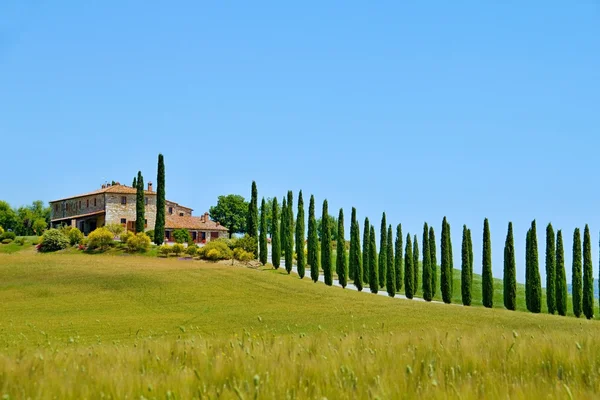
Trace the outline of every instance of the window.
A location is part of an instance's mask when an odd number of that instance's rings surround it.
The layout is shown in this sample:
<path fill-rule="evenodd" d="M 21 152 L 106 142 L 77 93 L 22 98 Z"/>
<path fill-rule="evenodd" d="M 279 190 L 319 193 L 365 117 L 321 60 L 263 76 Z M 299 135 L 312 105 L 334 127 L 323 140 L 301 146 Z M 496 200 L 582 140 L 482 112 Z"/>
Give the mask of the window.
<path fill-rule="evenodd" d="M 81 209 L 81 199 L 78 203 L 78 208 Z"/>
<path fill-rule="evenodd" d="M 181 212 L 180 211 L 179 216 L 183 217 L 185 215 L 183 214 L 185 213 Z"/>
<path fill-rule="evenodd" d="M 169 214 L 173 214 L 173 207 L 169 207 L 168 212 L 169 210 Z"/>
<path fill-rule="evenodd" d="M 127 197 L 125 196 L 121 196 L 121 203 L 122 205 L 126 205 L 127 203 Z"/>
<path fill-rule="evenodd" d="M 55 208 L 54 206 L 56 212 L 58 212 L 59 207 L 58 204 L 55 204 Z"/>
<path fill-rule="evenodd" d="M 147 219 L 144 219 L 145 228 L 146 227 L 148 226 Z"/>
<path fill-rule="evenodd" d="M 165 237 L 168 239 L 170 239 L 170 233 L 172 232 L 168 231 L 165 231 Z"/>
<path fill-rule="evenodd" d="M 145 205 L 147 206 L 149 203 L 148 197 L 145 197 Z"/>
<path fill-rule="evenodd" d="M 94 198 L 94 206 L 98 205 L 97 204 L 96 200 L 98 199 Z"/>
<path fill-rule="evenodd" d="M 126 224 L 127 221 L 126 218 L 121 218 L 120 222 L 122 223 L 120 224 Z"/>
<path fill-rule="evenodd" d="M 89 208 L 89 199 L 87 199 L 86 202 L 86 207 Z"/>

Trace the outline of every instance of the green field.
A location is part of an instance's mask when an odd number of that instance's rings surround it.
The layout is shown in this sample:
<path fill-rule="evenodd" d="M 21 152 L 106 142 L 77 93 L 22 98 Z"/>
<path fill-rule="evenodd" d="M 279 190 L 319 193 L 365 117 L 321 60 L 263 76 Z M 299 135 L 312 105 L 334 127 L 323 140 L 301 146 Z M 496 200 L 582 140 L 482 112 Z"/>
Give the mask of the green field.
<path fill-rule="evenodd" d="M 268 399 L 299 398 L 434 398 L 596 398 L 600 390 L 600 349 L 594 345 L 600 326 L 598 322 L 575 318 L 394 299 L 330 287 L 280 272 L 190 261 L 124 255 L 38 254 L 28 249 L 12 254 L 0 254 L 0 395 L 10 399 L 31 398 L 205 398 Z M 502 306 L 500 290 L 496 304 Z"/>

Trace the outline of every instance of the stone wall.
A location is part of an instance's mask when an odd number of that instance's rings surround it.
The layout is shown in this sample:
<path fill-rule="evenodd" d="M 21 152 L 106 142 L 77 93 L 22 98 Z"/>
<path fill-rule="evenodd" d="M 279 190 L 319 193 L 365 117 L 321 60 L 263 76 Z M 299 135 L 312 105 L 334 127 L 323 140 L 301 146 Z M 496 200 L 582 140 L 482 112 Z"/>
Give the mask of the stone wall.
<path fill-rule="evenodd" d="M 104 210 L 104 193 L 94 195 L 86 196 L 53 202 L 50 203 L 51 211 L 51 220 L 86 214 Z M 97 202 L 94 204 L 94 200 Z"/>
<path fill-rule="evenodd" d="M 171 214 L 176 216 L 180 216 L 180 214 L 183 214 L 183 216 L 192 216 L 192 209 L 185 207 L 182 206 L 174 202 L 166 200 L 165 205 L 166 209 L 165 210 L 166 215 L 167 215 Z M 172 206 L 172 211 L 170 214 L 169 210 Z"/>
<path fill-rule="evenodd" d="M 126 219 L 126 224 L 136 220 L 136 194 L 106 193 L 106 211 L 105 224 L 121 224 L 121 219 Z M 148 203 L 145 207 L 145 218 L 147 222 L 146 230 L 153 230 L 155 226 L 156 210 L 156 195 L 144 196 L 148 199 Z M 122 197 L 126 197 L 126 204 L 122 204 Z"/>

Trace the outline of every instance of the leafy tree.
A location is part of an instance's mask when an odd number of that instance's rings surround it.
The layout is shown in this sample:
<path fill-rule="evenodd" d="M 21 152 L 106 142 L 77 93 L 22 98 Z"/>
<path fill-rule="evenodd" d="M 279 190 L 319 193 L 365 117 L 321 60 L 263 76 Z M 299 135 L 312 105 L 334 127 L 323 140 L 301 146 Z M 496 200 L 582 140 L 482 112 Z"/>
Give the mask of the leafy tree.
<path fill-rule="evenodd" d="M 369 219 L 366 217 L 364 221 L 363 242 L 363 281 L 365 285 L 370 282 L 370 254 L 369 256 L 370 248 L 370 226 Z"/>
<path fill-rule="evenodd" d="M 542 296 L 541 279 L 539 271 L 538 252 L 536 221 L 532 221 L 530 239 L 530 281 L 531 279 L 530 292 L 531 300 L 530 302 L 531 312 L 537 313 L 541 312 L 541 300 Z"/>
<path fill-rule="evenodd" d="M 507 235 L 504 250 L 504 267 L 503 282 L 504 288 L 503 295 L 505 307 L 509 310 L 516 310 L 516 265 L 514 247 L 513 227 L 512 222 L 509 222 Z"/>
<path fill-rule="evenodd" d="M 356 208 L 352 207 L 352 211 L 351 232 L 349 258 L 350 275 L 358 291 L 362 291 L 363 285 L 363 275 L 360 242 L 360 227 L 356 215 Z"/>
<path fill-rule="evenodd" d="M 223 195 L 218 197 L 217 206 L 211 206 L 209 210 L 210 218 L 215 221 L 218 222 L 229 230 L 229 238 L 231 238 L 233 233 L 246 233 L 246 224 L 248 204 L 241 195 L 229 194 L 231 195 Z"/>
<path fill-rule="evenodd" d="M 403 271 L 404 267 L 403 246 L 403 239 L 402 228 L 401 224 L 398 224 L 396 230 L 395 253 L 395 264 L 394 262 L 395 270 L 396 290 L 399 291 L 403 288 Z"/>
<path fill-rule="evenodd" d="M 318 238 L 316 222 L 315 215 L 315 202 L 314 197 L 315 196 L 311 195 L 309 203 L 308 232 L 307 255 L 307 262 L 310 268 L 311 275 L 311 279 L 315 282 L 317 282 L 319 277 L 319 269 Z"/>
<path fill-rule="evenodd" d="M 418 284 L 419 282 L 418 276 L 419 274 L 419 249 L 417 235 L 414 235 L 413 242 L 413 281 L 414 279 L 413 286 L 413 294 L 417 294 L 419 286 Z"/>
<path fill-rule="evenodd" d="M 437 292 L 437 265 L 436 244 L 435 235 L 433 226 L 430 226 L 429 229 L 429 244 L 428 242 L 430 253 L 431 277 L 432 296 L 435 296 Z"/>
<path fill-rule="evenodd" d="M 546 256 L 545 260 L 546 268 L 546 293 L 548 312 L 553 315 L 556 311 L 556 255 L 555 234 L 551 223 L 548 223 L 546 230 Z"/>
<path fill-rule="evenodd" d="M 423 261 L 422 266 L 423 276 L 422 280 L 423 290 L 423 299 L 427 301 L 431 301 L 433 297 L 432 285 L 431 268 L 431 251 L 429 247 L 429 228 L 427 223 L 424 223 L 423 234 Z"/>
<path fill-rule="evenodd" d="M 277 198 L 275 197 L 272 203 L 272 220 L 271 218 L 272 227 L 271 225 L 272 238 L 271 242 L 272 246 L 272 263 L 275 269 L 278 269 L 280 265 L 281 255 L 281 245 L 279 227 L 279 216 L 278 214 L 279 210 Z"/>
<path fill-rule="evenodd" d="M 44 218 L 36 218 L 32 226 L 32 229 L 35 234 L 39 236 L 43 234 L 46 229 L 48 228 L 48 224 Z"/>
<path fill-rule="evenodd" d="M 387 257 L 387 267 L 386 271 L 387 275 L 386 280 L 386 288 L 389 296 L 394 297 L 396 293 L 396 279 L 395 274 L 394 253 L 392 227 L 390 224 L 387 231 L 387 244 L 386 242 L 387 249 L 386 253 Z"/>
<path fill-rule="evenodd" d="M 261 203 L 260 214 L 260 222 L 259 245 L 260 250 L 259 252 L 260 260 L 261 264 L 265 265 L 268 261 L 268 253 L 267 232 L 266 209 L 266 202 L 263 196 Z"/>
<path fill-rule="evenodd" d="M 462 242 L 461 251 L 461 287 L 462 303 L 466 306 L 470 306 L 472 301 L 472 274 L 471 265 L 469 257 L 468 228 L 463 224 Z M 443 236 L 442 240 L 444 240 L 444 233 L 442 233 Z"/>
<path fill-rule="evenodd" d="M 407 235 L 405 251 L 404 266 L 404 281 L 405 295 L 407 299 L 412 299 L 414 295 L 413 287 L 414 283 L 413 270 L 413 257 L 412 250 L 413 246 L 411 240 L 411 236 L 409 232 Z"/>
<path fill-rule="evenodd" d="M 370 277 L 369 281 L 370 291 L 375 294 L 378 293 L 379 288 L 378 271 L 378 265 L 376 244 L 375 231 L 373 226 L 371 224 L 370 228 L 369 247 L 369 267 Z"/>
<path fill-rule="evenodd" d="M 449 225 L 445 216 L 442 223 L 441 242 L 441 276 L 440 280 L 442 297 L 443 301 L 448 304 L 452 302 L 452 278 L 453 280 L 450 258 L 450 254 Z"/>
<path fill-rule="evenodd" d="M 332 252 L 331 235 L 329 228 L 328 219 L 328 204 L 326 199 L 323 203 L 322 214 L 322 221 L 324 221 L 322 228 L 321 243 L 321 264 L 323 271 L 324 277 L 324 281 L 326 285 L 331 286 L 333 282 L 332 275 L 332 261 L 331 254 Z"/>
<path fill-rule="evenodd" d="M 254 180 L 251 187 L 251 199 L 248 205 L 247 221 L 246 222 L 247 229 L 246 232 L 252 237 L 258 238 L 259 223 L 258 214 L 258 197 L 257 186 Z M 258 247 L 251 252 L 258 256 Z"/>
<path fill-rule="evenodd" d="M 304 251 L 305 243 L 305 230 L 304 211 L 304 207 L 302 191 L 300 189 L 298 200 L 298 209 L 296 227 L 296 233 L 295 237 L 296 243 L 297 265 L 297 269 L 300 279 L 304 278 L 305 272 L 305 256 Z"/>
<path fill-rule="evenodd" d="M 157 179 L 157 195 L 156 214 L 154 234 L 154 244 L 160 245 L 164 242 L 165 232 L 165 214 L 166 210 L 165 187 L 165 168 L 163 155 L 159 154 L 158 158 Z"/>
<path fill-rule="evenodd" d="M 191 241 L 191 236 L 188 230 L 186 229 L 175 229 L 173 232 L 173 239 L 174 237 L 176 243 L 187 243 Z M 138 181 L 139 183 L 139 178 Z"/>
<path fill-rule="evenodd" d="M 387 259 L 387 227 L 386 216 L 385 211 L 382 216 L 380 231 L 380 250 L 378 260 L 378 268 L 379 266 L 378 276 L 380 288 L 386 287 L 386 281 Z"/>
<path fill-rule="evenodd" d="M 140 170 L 138 172 L 137 178 L 136 197 L 136 212 L 135 231 L 142 234 L 145 230 L 145 201 L 144 182 L 143 177 Z"/>
<path fill-rule="evenodd" d="M 286 215 L 287 219 L 286 226 L 286 235 L 287 235 L 285 243 L 286 244 L 285 253 L 286 271 L 290 274 L 293 266 L 294 244 L 294 226 L 293 203 L 293 195 L 292 191 L 288 191 L 287 196 L 287 202 Z"/>
<path fill-rule="evenodd" d="M 490 229 L 487 217 L 484 221 L 483 242 L 482 272 L 482 302 L 485 307 L 490 308 L 493 306 L 493 282 L 492 269 L 491 246 Z"/>
<path fill-rule="evenodd" d="M 587 319 L 592 319 L 594 315 L 594 305 L 593 282 L 592 260 L 591 245 L 589 226 L 586 224 L 584 229 L 583 252 L 583 287 L 582 310 Z"/>
<path fill-rule="evenodd" d="M 567 311 L 567 285 L 565 268 L 564 257 L 564 252 L 562 235 L 562 231 L 558 229 L 557 236 L 556 259 L 556 309 L 559 315 L 565 316 Z"/>
<path fill-rule="evenodd" d="M 346 260 L 346 254 L 344 232 L 344 219 L 343 210 L 344 209 L 340 208 L 338 220 L 338 233 L 336 251 L 337 256 L 336 263 L 336 272 L 338 276 L 338 280 L 343 289 L 347 286 L 348 271 L 348 266 Z"/>
<path fill-rule="evenodd" d="M 580 231 L 577 227 L 574 232 L 573 243 L 572 273 L 572 293 L 573 311 L 576 317 L 579 318 L 582 312 L 582 299 L 583 295 L 582 290 L 582 263 L 581 259 L 582 255 L 581 240 Z"/>

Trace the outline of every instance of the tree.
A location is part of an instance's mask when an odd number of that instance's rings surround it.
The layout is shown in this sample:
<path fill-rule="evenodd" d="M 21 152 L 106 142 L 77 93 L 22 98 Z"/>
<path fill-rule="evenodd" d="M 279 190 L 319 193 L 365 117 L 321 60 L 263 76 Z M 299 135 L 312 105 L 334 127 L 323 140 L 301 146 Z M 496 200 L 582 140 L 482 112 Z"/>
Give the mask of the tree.
<path fill-rule="evenodd" d="M 272 233 L 271 229 L 272 225 L 272 218 L 273 202 L 273 198 L 267 198 L 266 201 L 266 223 L 268 236 L 272 238 Z M 282 206 L 278 205 L 278 215 L 281 215 L 281 207 Z"/>
<path fill-rule="evenodd" d="M 380 288 L 386 287 L 386 280 L 387 258 L 387 227 L 386 216 L 385 211 L 382 216 L 380 231 L 380 249 L 378 261 L 378 265 L 379 269 L 378 274 Z"/>
<path fill-rule="evenodd" d="M 485 307 L 490 308 L 493 306 L 493 283 L 492 270 L 491 247 L 490 229 L 487 217 L 484 221 L 483 242 L 482 272 L 482 302 Z"/>
<path fill-rule="evenodd" d="M 579 318 L 582 312 L 582 299 L 583 295 L 582 290 L 582 263 L 581 259 L 582 255 L 581 240 L 579 227 L 574 230 L 573 245 L 572 270 L 572 293 L 573 311 L 576 317 Z"/>
<path fill-rule="evenodd" d="M 191 236 L 190 232 L 186 229 L 178 228 L 180 229 L 175 229 L 173 232 L 173 239 L 174 237 L 176 243 L 182 244 L 183 243 L 187 243 L 191 241 Z"/>
<path fill-rule="evenodd" d="M 423 248 L 423 260 L 422 267 L 423 275 L 422 279 L 423 291 L 423 299 L 426 301 L 431 301 L 433 297 L 432 285 L 431 268 L 431 253 L 429 241 L 429 228 L 427 223 L 424 223 L 423 234 L 423 240 L 422 244 Z"/>
<path fill-rule="evenodd" d="M 363 286 L 362 282 L 363 278 L 362 264 L 360 242 L 360 229 L 356 214 L 356 208 L 352 207 L 352 211 L 351 232 L 349 258 L 350 275 L 358 291 L 362 291 Z"/>
<path fill-rule="evenodd" d="M 279 227 L 279 216 L 278 214 L 279 210 L 277 198 L 275 196 L 272 203 L 272 221 L 271 219 L 272 227 L 271 225 L 272 238 L 271 242 L 272 246 L 272 255 L 271 260 L 273 265 L 275 269 L 278 269 L 280 265 L 281 255 L 281 245 Z"/>
<path fill-rule="evenodd" d="M 370 275 L 369 284 L 371 293 L 377 294 L 379 289 L 378 271 L 378 265 L 376 243 L 375 231 L 373 225 L 370 226 L 369 249 L 369 269 Z"/>
<path fill-rule="evenodd" d="M 428 242 L 430 253 L 431 277 L 432 297 L 436 296 L 437 290 L 437 265 L 436 244 L 435 235 L 433 226 L 430 226 L 429 229 L 429 244 Z"/>
<path fill-rule="evenodd" d="M 318 242 L 318 237 L 316 224 L 315 211 L 315 202 L 314 197 L 315 196 L 311 195 L 309 203 L 308 231 L 307 254 L 307 263 L 309 266 L 311 275 L 311 279 L 315 282 L 317 282 L 319 277 L 319 265 Z"/>
<path fill-rule="evenodd" d="M 260 222 L 259 245 L 259 250 L 260 260 L 261 264 L 265 265 L 268 261 L 268 254 L 267 233 L 266 210 L 266 202 L 263 196 L 261 203 L 260 214 Z"/>
<path fill-rule="evenodd" d="M 328 221 L 329 230 L 331 237 L 332 240 L 337 240 L 337 233 L 338 224 L 337 217 L 330 215 L 329 214 Z M 318 218 L 317 221 L 317 230 L 319 238 L 320 240 L 322 236 L 322 218 Z"/>
<path fill-rule="evenodd" d="M 584 230 L 583 249 L 583 288 L 582 307 L 583 313 L 587 319 L 592 319 L 594 315 L 593 272 L 592 265 L 591 241 L 589 227 L 586 223 Z"/>
<path fill-rule="evenodd" d="M 473 248 L 472 241 L 471 230 L 469 229 L 467 229 L 468 238 L 469 254 L 470 265 L 471 277 L 471 285 L 472 283 L 472 272 L 474 268 L 474 261 Z"/>
<path fill-rule="evenodd" d="M 297 269 L 300 279 L 304 278 L 305 272 L 305 256 L 304 251 L 305 243 L 305 230 L 304 211 L 304 207 L 302 191 L 300 189 L 298 200 L 298 209 L 296 225 L 296 233 L 295 238 L 296 242 L 296 246 Z"/>
<path fill-rule="evenodd" d="M 250 237 L 258 238 L 259 223 L 258 216 L 258 197 L 257 186 L 254 180 L 251 187 L 251 199 L 248 205 L 248 208 L 246 224 L 246 231 Z M 258 247 L 252 252 L 256 255 L 258 255 Z"/>
<path fill-rule="evenodd" d="M 468 230 L 466 226 L 467 225 L 463 225 L 462 241 L 461 252 L 461 297 L 463 305 L 470 306 L 472 301 L 472 273 L 469 255 Z M 443 286 L 442 287 L 442 293 L 444 293 Z M 443 236 L 442 240 L 444 240 L 444 232 Z"/>
<path fill-rule="evenodd" d="M 132 184 L 132 188 L 137 188 L 137 178 L 138 177 L 134 176 Z"/>
<path fill-rule="evenodd" d="M 17 226 L 18 219 L 17 214 L 10 206 L 6 201 L 0 200 L 0 226 L 5 230 L 11 230 L 15 231 Z"/>
<path fill-rule="evenodd" d="M 145 231 L 145 201 L 144 182 L 143 177 L 140 170 L 138 173 L 137 177 L 136 198 L 136 212 L 135 231 L 139 233 Z"/>
<path fill-rule="evenodd" d="M 211 206 L 209 210 L 210 218 L 215 221 L 218 222 L 229 230 L 229 238 L 231 238 L 233 233 L 246 233 L 246 224 L 248 205 L 243 196 L 232 194 L 224 195 L 218 197 L 217 206 Z"/>
<path fill-rule="evenodd" d="M 441 275 L 440 280 L 442 297 L 443 301 L 448 304 L 452 302 L 452 278 L 453 280 L 450 258 L 450 248 L 451 244 L 449 238 L 449 225 L 445 216 L 442 223 L 441 242 L 441 263 L 440 267 L 441 271 Z"/>
<path fill-rule="evenodd" d="M 165 190 L 165 171 L 164 158 L 162 154 L 159 154 L 158 158 L 157 179 L 157 193 L 156 214 L 154 234 L 154 244 L 160 245 L 164 242 L 165 230 L 166 193 Z"/>
<path fill-rule="evenodd" d="M 394 297 L 396 293 L 396 282 L 394 260 L 393 236 L 392 231 L 392 226 L 389 224 L 387 232 L 387 244 L 386 242 L 387 251 L 386 252 L 387 258 L 386 262 L 387 266 L 386 288 L 389 296 Z"/>
<path fill-rule="evenodd" d="M 412 264 L 413 270 L 413 294 L 417 294 L 419 286 L 418 284 L 419 282 L 418 276 L 419 274 L 419 249 L 417 235 L 414 235 L 413 242 L 413 266 Z"/>
<path fill-rule="evenodd" d="M 344 219 L 343 210 L 344 209 L 340 208 L 338 220 L 338 233 L 336 249 L 336 272 L 338 276 L 338 280 L 343 289 L 346 287 L 348 278 L 348 267 L 346 259 L 346 254 L 344 232 Z"/>
<path fill-rule="evenodd" d="M 528 229 L 526 236 L 525 257 L 526 255 L 525 270 L 526 268 L 525 275 L 525 291 L 526 307 L 528 311 L 531 311 L 531 298 L 532 300 L 531 291 L 531 282 L 532 284 L 531 275 L 531 229 Z"/>
<path fill-rule="evenodd" d="M 285 255 L 286 249 L 287 251 L 287 246 L 286 242 L 288 238 L 287 228 L 289 220 L 287 214 L 288 210 L 286 197 L 284 195 L 282 202 L 281 212 L 280 219 L 280 232 L 279 230 L 281 250 L 282 255 Z"/>
<path fill-rule="evenodd" d="M 395 270 L 396 290 L 399 291 L 403 288 L 403 271 L 404 267 L 403 246 L 403 239 L 402 228 L 401 224 L 398 224 L 396 230 L 395 253 L 394 264 Z"/>
<path fill-rule="evenodd" d="M 33 221 L 32 229 L 33 231 L 36 235 L 41 236 L 48 227 L 48 225 L 45 219 L 43 218 L 38 218 Z"/>
<path fill-rule="evenodd" d="M 288 191 L 287 196 L 287 203 L 286 214 L 287 219 L 286 226 L 286 233 L 287 235 L 285 243 L 286 244 L 285 253 L 286 271 L 290 274 L 293 266 L 294 244 L 294 226 L 293 199 L 293 195 L 292 191 Z"/>
<path fill-rule="evenodd" d="M 404 266 L 404 281 L 405 295 L 407 299 L 412 299 L 414 295 L 413 288 L 414 283 L 413 270 L 412 263 L 413 265 L 413 260 L 411 236 L 409 232 L 407 235 L 405 251 Z"/>
<path fill-rule="evenodd" d="M 567 285 L 564 258 L 564 252 L 562 235 L 562 231 L 558 229 L 557 236 L 556 259 L 556 309 L 559 315 L 565 316 L 567 311 Z"/>
<path fill-rule="evenodd" d="M 542 296 L 541 279 L 539 271 L 538 252 L 536 222 L 534 219 L 531 226 L 530 243 L 530 281 L 531 279 L 530 292 L 531 299 L 530 303 L 531 309 L 530 311 L 534 313 L 541 313 L 541 300 Z"/>
<path fill-rule="evenodd" d="M 509 310 L 516 310 L 516 264 L 514 248 L 513 226 L 511 221 L 509 222 L 507 235 L 504 250 L 504 262 L 503 281 L 504 291 L 503 289 L 504 306 Z"/>
<path fill-rule="evenodd" d="M 363 282 L 366 286 L 370 281 L 370 264 L 369 266 L 370 257 L 369 253 L 370 249 L 370 226 L 369 219 L 366 217 L 364 221 L 363 244 L 363 255 L 362 253 L 363 261 Z"/>
<path fill-rule="evenodd" d="M 322 215 L 322 219 L 323 223 L 321 239 L 321 264 L 323 271 L 324 277 L 324 281 L 326 285 L 331 286 L 333 282 L 332 275 L 332 265 L 331 252 L 332 254 L 331 234 L 329 229 L 328 218 L 328 204 L 326 199 L 323 203 Z"/>
<path fill-rule="evenodd" d="M 551 223 L 548 223 L 546 230 L 546 250 L 545 254 L 546 274 L 546 293 L 548 312 L 553 315 L 556 311 L 556 255 L 555 234 Z"/>

